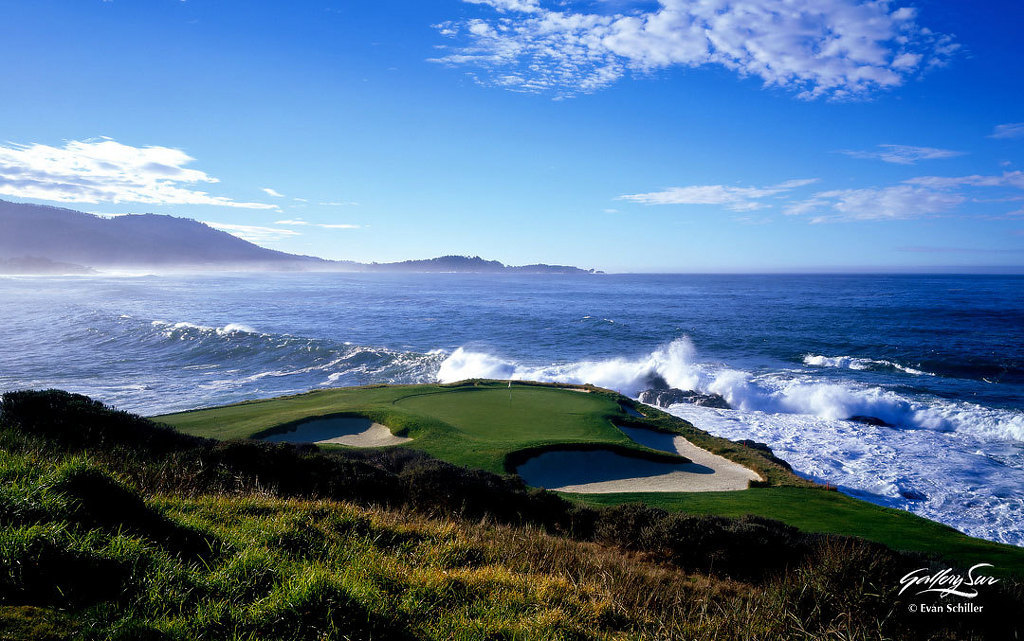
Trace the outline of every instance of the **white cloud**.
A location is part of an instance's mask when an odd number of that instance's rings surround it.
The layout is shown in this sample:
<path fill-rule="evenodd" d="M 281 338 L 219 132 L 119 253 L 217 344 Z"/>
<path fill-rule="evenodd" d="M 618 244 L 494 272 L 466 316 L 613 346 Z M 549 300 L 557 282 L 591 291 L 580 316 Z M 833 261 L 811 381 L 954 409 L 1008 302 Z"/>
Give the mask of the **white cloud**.
<path fill-rule="evenodd" d="M 1024 171 L 1017 170 L 999 175 L 973 175 L 957 177 L 949 177 L 927 176 L 914 178 L 903 181 L 907 184 L 922 186 L 934 189 L 951 189 L 959 187 L 1006 187 L 1024 189 Z"/>
<path fill-rule="evenodd" d="M 181 150 L 161 146 L 135 147 L 122 144 L 108 138 L 71 142 L 59 147 L 37 144 L 0 144 L 0 195 L 60 202 L 91 203 L 127 203 L 205 205 L 255 209 L 276 209 L 274 205 L 252 202 L 239 202 L 223 196 L 214 196 L 196 189 L 194 185 L 217 183 L 217 179 L 201 171 L 184 167 L 195 160 Z"/>
<path fill-rule="evenodd" d="M 271 196 L 277 198 L 285 198 L 284 194 L 282 194 L 271 188 L 262 188 L 262 191 Z"/>
<path fill-rule="evenodd" d="M 300 219 L 277 220 L 274 224 L 278 225 L 301 226 L 309 226 L 330 229 L 359 229 L 363 226 L 354 224 L 329 224 L 313 223 Z"/>
<path fill-rule="evenodd" d="M 917 25 L 913 8 L 892 8 L 886 0 L 787 0 L 660 0 L 658 9 L 608 14 L 577 12 L 570 8 L 547 9 L 537 0 L 463 0 L 468 3 L 489 6 L 500 14 L 492 18 L 451 21 L 435 26 L 443 36 L 459 41 L 434 61 L 452 65 L 473 65 L 485 70 L 484 83 L 518 91 L 535 92 L 552 91 L 563 97 L 606 87 L 630 72 L 645 73 L 674 66 L 693 67 L 715 64 L 762 80 L 765 86 L 776 86 L 796 91 L 801 98 L 862 96 L 875 90 L 899 86 L 908 77 L 930 67 L 944 65 L 958 47 L 950 38 Z"/>
<path fill-rule="evenodd" d="M 811 223 L 913 219 L 950 214 L 964 215 L 959 210 L 966 202 L 978 207 L 1001 203 L 1014 203 L 1024 199 L 1024 171 L 1007 171 L 999 175 L 923 176 L 907 179 L 896 185 L 820 191 L 802 199 L 795 199 L 792 191 L 817 181 L 813 179 L 792 180 L 768 187 L 739 187 L 719 185 L 677 187 L 657 192 L 627 195 L 617 198 L 650 205 L 685 204 L 717 205 L 736 212 L 750 212 L 771 207 L 764 199 L 768 198 L 785 203 L 782 210 L 788 216 L 807 216 Z M 975 217 L 1003 219 L 1024 214 L 1024 209 L 1002 214 L 973 213 Z M 734 219 L 740 222 L 767 222 L 765 217 L 753 218 L 748 216 Z M 977 189 L 991 190 L 980 194 Z"/>
<path fill-rule="evenodd" d="M 768 187 L 739 187 L 720 185 L 704 185 L 668 188 L 662 191 L 618 196 L 618 200 L 626 200 L 651 205 L 675 205 L 679 204 L 696 205 L 722 205 L 733 211 L 750 211 L 771 206 L 760 201 L 768 197 L 785 193 L 794 189 L 814 183 L 817 179 L 799 179 L 789 181 Z"/>
<path fill-rule="evenodd" d="M 921 160 L 944 159 L 964 155 L 965 152 L 935 148 L 888 144 L 878 145 L 879 149 L 874 151 L 845 150 L 840 153 L 856 158 L 877 159 L 885 162 L 897 164 L 912 165 Z"/>
<path fill-rule="evenodd" d="M 226 232 L 253 243 L 261 243 L 280 240 L 290 237 L 302 235 L 299 232 L 288 229 L 280 229 L 269 227 L 223 223 L 204 221 L 209 226 L 222 231 Z"/>
<path fill-rule="evenodd" d="M 1011 123 L 998 125 L 995 127 L 993 133 L 988 137 L 998 139 L 1012 139 L 1024 137 L 1024 122 L 1020 123 Z"/>
<path fill-rule="evenodd" d="M 332 202 L 321 202 L 317 204 L 324 206 L 338 207 L 349 206 L 359 206 L 359 202 L 343 201 L 336 201 Z"/>
<path fill-rule="evenodd" d="M 835 190 L 816 193 L 812 198 L 791 204 L 784 212 L 790 215 L 812 215 L 811 223 L 831 222 L 886 220 L 895 220 L 916 218 L 944 213 L 952 210 L 967 200 L 963 195 L 905 184 L 879 188 Z"/>

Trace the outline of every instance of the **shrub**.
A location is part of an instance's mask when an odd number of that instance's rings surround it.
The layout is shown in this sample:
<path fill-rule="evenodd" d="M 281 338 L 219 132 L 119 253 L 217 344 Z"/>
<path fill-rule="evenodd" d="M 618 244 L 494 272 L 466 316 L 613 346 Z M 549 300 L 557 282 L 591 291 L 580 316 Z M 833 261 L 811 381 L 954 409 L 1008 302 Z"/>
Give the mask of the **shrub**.
<path fill-rule="evenodd" d="M 747 516 L 736 519 L 717 516 L 699 516 L 677 513 L 663 518 L 654 528 L 652 545 L 665 551 L 669 559 L 682 568 L 711 571 L 743 578 L 757 578 L 782 569 L 803 557 L 809 549 L 808 538 L 798 530 L 781 522 L 754 516 Z"/>
<path fill-rule="evenodd" d="M 597 541 L 631 550 L 650 549 L 655 544 L 659 526 L 669 514 L 664 510 L 639 503 L 634 503 L 603 509 L 598 516 L 594 528 L 594 536 Z"/>

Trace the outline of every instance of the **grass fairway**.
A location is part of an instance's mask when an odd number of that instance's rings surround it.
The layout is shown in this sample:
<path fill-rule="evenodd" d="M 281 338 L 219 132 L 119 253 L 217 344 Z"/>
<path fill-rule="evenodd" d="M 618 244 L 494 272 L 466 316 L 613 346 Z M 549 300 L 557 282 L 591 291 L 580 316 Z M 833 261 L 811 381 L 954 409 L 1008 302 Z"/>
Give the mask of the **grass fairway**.
<path fill-rule="evenodd" d="M 993 563 L 998 570 L 1024 574 L 1024 549 L 971 538 L 945 526 L 902 511 L 889 509 L 818 488 L 769 461 L 756 451 L 710 435 L 677 418 L 653 408 L 645 408 L 646 419 L 628 415 L 620 404 L 630 400 L 600 389 L 587 393 L 549 386 L 514 383 L 510 393 L 507 383 L 477 381 L 454 385 L 385 386 L 323 390 L 300 395 L 154 417 L 186 433 L 219 439 L 250 438 L 312 418 L 334 415 L 361 416 L 375 420 L 414 440 L 402 446 L 417 449 L 456 464 L 504 474 L 529 456 L 551 448 L 586 448 L 605 447 L 656 460 L 672 460 L 673 456 L 638 446 L 612 423 L 646 426 L 683 435 L 698 445 L 749 466 L 769 480 L 770 487 L 731 492 L 568 495 L 575 500 L 598 507 L 638 501 L 673 511 L 731 516 L 754 514 L 780 520 L 806 531 L 858 536 L 898 549 L 940 554 L 965 564 Z"/>
<path fill-rule="evenodd" d="M 805 531 L 855 536 L 883 543 L 894 549 L 938 554 L 969 566 L 978 563 L 992 563 L 995 567 L 992 573 L 1024 575 L 1024 549 L 970 537 L 942 524 L 922 518 L 905 511 L 882 507 L 846 496 L 841 493 L 794 487 L 772 487 L 733 492 L 679 493 L 641 493 L 592 495 L 564 494 L 567 498 L 595 507 L 641 502 L 670 511 L 735 517 L 751 514 L 784 521 Z"/>

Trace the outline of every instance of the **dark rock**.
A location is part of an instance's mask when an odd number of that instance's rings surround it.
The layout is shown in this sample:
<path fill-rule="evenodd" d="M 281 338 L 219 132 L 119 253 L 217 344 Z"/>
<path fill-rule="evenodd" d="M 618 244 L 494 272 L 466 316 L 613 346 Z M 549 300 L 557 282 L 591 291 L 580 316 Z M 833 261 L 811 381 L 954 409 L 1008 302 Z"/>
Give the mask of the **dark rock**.
<path fill-rule="evenodd" d="M 752 449 L 762 452 L 767 458 L 788 470 L 792 471 L 791 465 L 786 461 L 776 456 L 771 448 L 767 444 L 747 439 L 738 441 L 738 443 Z"/>
<path fill-rule="evenodd" d="M 747 447 L 753 449 L 761 451 L 770 455 L 774 455 L 773 450 L 767 444 L 749 439 L 745 439 L 738 441 L 738 443 Z"/>
<path fill-rule="evenodd" d="M 645 378 L 644 381 L 646 389 L 650 391 L 666 391 L 672 389 L 671 387 L 663 377 L 655 372 L 649 372 Z"/>
<path fill-rule="evenodd" d="M 895 425 L 887 422 L 877 417 L 861 415 L 856 415 L 848 418 L 847 420 L 873 426 L 890 427 L 895 427 Z"/>
<path fill-rule="evenodd" d="M 720 394 L 704 394 L 690 390 L 680 390 L 676 388 L 668 388 L 666 389 L 649 389 L 640 393 L 639 400 L 644 403 L 664 407 L 680 403 L 687 403 L 705 407 L 724 409 L 731 409 L 727 401 Z"/>
<path fill-rule="evenodd" d="M 909 500 L 918 501 L 922 501 L 927 499 L 926 495 L 916 490 L 910 489 L 904 489 L 900 491 L 900 495 Z"/>

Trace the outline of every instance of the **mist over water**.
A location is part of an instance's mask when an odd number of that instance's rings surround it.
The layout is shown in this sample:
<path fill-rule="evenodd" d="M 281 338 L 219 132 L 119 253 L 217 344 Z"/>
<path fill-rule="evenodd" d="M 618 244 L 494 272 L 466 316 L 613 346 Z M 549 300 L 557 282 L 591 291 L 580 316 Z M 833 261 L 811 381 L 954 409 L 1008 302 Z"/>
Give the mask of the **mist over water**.
<path fill-rule="evenodd" d="M 1018 277 L 884 276 L 606 276 L 572 277 L 354 274 L 221 275 L 0 279 L 0 390 L 53 387 L 84 393 L 124 409 L 151 414 L 342 385 L 452 381 L 475 377 L 592 383 L 636 397 L 656 375 L 675 388 L 723 395 L 732 411 L 677 404 L 668 410 L 711 432 L 734 439 L 750 438 L 768 443 L 802 475 L 838 485 L 846 493 L 935 519 L 977 536 L 1024 546 L 1024 280 Z M 876 418 L 890 426 L 850 422 L 853 416 Z"/>

